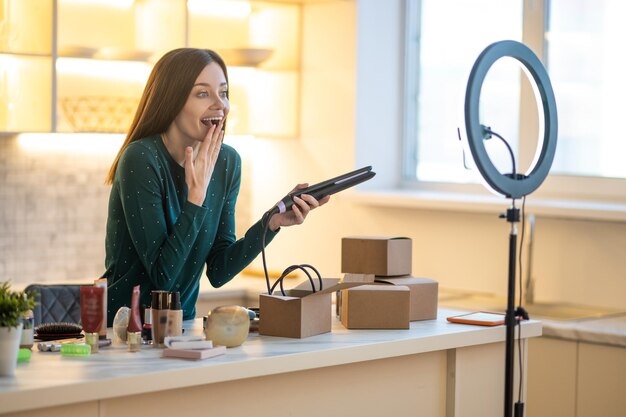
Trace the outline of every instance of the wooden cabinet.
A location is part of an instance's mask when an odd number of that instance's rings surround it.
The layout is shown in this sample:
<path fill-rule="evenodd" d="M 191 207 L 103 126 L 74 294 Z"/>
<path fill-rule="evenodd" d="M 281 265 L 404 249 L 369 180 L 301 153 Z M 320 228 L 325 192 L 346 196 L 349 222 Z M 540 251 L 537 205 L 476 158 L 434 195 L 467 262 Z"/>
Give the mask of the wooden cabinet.
<path fill-rule="evenodd" d="M 57 18 L 56 41 L 56 90 L 54 130 L 58 132 L 124 132 L 130 124 L 153 63 L 165 51 L 185 45 L 185 3 L 181 1 L 147 0 L 140 1 L 118 0 L 109 2 L 99 1 L 58 0 L 56 14 Z"/>
<path fill-rule="evenodd" d="M 51 131 L 51 108 L 53 81 L 52 68 L 53 64 L 51 39 L 53 30 L 52 13 L 52 1 L 28 0 L 0 0 L 0 131 Z"/>
<path fill-rule="evenodd" d="M 598 416 L 609 417 L 623 417 L 626 413 L 626 348 L 580 342 L 578 350 L 579 355 L 578 366 L 578 392 L 576 404 L 577 417 L 594 417 Z"/>
<path fill-rule="evenodd" d="M 542 337 L 529 339 L 529 345 L 527 415 L 531 417 L 591 417 L 600 416 L 613 417 L 623 416 L 626 409 L 626 349 L 619 347 Z"/>
<path fill-rule="evenodd" d="M 528 339 L 528 350 L 527 413 L 527 417 L 573 417 L 577 414 L 575 408 L 576 402 L 577 351 L 578 347 L 578 342 L 544 337 Z"/>
<path fill-rule="evenodd" d="M 153 63 L 165 52 L 174 48 L 186 46 L 215 49 L 223 55 L 229 68 L 232 113 L 229 119 L 229 133 L 277 137 L 295 137 L 298 131 L 299 87 L 299 57 L 301 4 L 294 2 L 167 0 L 0 0 L 0 132 L 126 132 Z"/>

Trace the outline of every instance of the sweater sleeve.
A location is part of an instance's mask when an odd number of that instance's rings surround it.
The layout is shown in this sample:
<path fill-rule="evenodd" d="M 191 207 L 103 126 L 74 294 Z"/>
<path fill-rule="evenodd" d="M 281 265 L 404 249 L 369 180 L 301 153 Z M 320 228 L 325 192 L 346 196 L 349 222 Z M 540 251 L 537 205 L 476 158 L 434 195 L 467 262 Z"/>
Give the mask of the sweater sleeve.
<path fill-rule="evenodd" d="M 241 164 L 238 157 L 233 180 L 221 213 L 215 241 L 208 256 L 206 274 L 213 287 L 219 287 L 230 281 L 256 258 L 263 248 L 263 226 L 261 220 L 254 224 L 245 234 L 243 238 L 236 240 L 235 233 L 235 207 L 239 191 L 241 178 Z M 265 236 L 265 244 L 269 244 L 279 231 L 273 232 L 268 229 Z"/>
<path fill-rule="evenodd" d="M 173 225 L 168 228 L 165 213 L 169 203 L 159 171 L 159 162 L 154 158 L 150 158 L 151 153 L 140 146 L 129 146 L 120 160 L 117 170 L 119 181 L 123 212 L 134 247 L 138 256 L 149 276 L 150 280 L 154 287 L 166 290 L 172 290 L 184 264 L 198 235 L 207 212 L 206 208 L 197 206 L 187 201 L 183 204 L 181 212 Z"/>

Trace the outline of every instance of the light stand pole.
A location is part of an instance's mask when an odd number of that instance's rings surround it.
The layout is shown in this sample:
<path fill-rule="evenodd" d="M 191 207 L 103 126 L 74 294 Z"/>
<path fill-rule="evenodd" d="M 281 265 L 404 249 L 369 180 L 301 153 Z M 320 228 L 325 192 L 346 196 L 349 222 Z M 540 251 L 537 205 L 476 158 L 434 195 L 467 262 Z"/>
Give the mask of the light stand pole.
<path fill-rule="evenodd" d="M 505 352 L 505 417 L 510 417 L 513 408 L 514 352 L 514 331 L 516 322 L 515 299 L 516 258 L 517 240 L 518 229 L 517 224 L 520 219 L 520 213 L 519 209 L 515 207 L 515 200 L 513 200 L 512 207 L 508 209 L 505 215 L 507 222 L 511 223 L 509 239 L 509 260 L 508 283 L 507 306 L 505 318 L 506 331 Z M 523 414 L 523 404 L 519 403 L 522 409 Z"/>
<path fill-rule="evenodd" d="M 557 115 L 554 94 L 547 72 L 537 56 L 525 45 L 516 41 L 506 40 L 491 44 L 480 54 L 471 70 L 466 91 L 464 113 L 467 138 L 473 159 L 488 188 L 511 199 L 513 203 L 504 216 L 511 225 L 509 244 L 509 262 L 507 307 L 505 319 L 506 333 L 504 416 L 511 417 L 513 410 L 514 348 L 514 331 L 516 323 L 515 294 L 517 234 L 517 224 L 520 219 L 520 210 L 514 206 L 515 199 L 522 198 L 536 190 L 547 176 L 553 161 L 556 149 L 557 133 Z M 534 161 L 527 174 L 518 174 L 515 169 L 514 156 L 507 142 L 503 140 L 511 152 L 513 163 L 513 174 L 501 174 L 491 161 L 484 144 L 485 139 L 489 139 L 490 130 L 479 122 L 479 102 L 482 85 L 491 66 L 499 59 L 506 56 L 517 59 L 533 81 L 538 105 L 543 108 L 543 116 L 544 138 L 537 150 Z M 523 404 L 520 400 L 515 406 L 515 417 L 523 417 Z M 517 314 L 526 315 L 521 306 Z"/>

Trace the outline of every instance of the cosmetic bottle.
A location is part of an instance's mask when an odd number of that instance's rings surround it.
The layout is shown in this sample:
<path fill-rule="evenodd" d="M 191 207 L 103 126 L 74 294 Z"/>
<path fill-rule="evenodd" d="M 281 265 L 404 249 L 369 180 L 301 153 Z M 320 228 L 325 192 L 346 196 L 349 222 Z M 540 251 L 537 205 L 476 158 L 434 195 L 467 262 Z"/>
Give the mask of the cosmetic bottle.
<path fill-rule="evenodd" d="M 101 324 L 104 318 L 102 309 L 104 294 L 104 288 L 93 286 L 80 286 L 80 311 L 82 327 L 85 334 L 85 341 L 91 348 L 91 353 L 97 353 L 99 349 L 99 332 Z"/>
<path fill-rule="evenodd" d="M 164 340 L 166 333 L 166 331 L 169 307 L 169 295 L 168 291 L 154 290 L 152 292 L 152 303 L 151 307 L 152 317 L 152 336 L 153 344 L 157 347 L 164 347 Z"/>
<path fill-rule="evenodd" d="M 108 280 L 105 278 L 101 278 L 94 281 L 94 286 L 103 288 L 102 307 L 102 314 L 105 319 L 102 322 L 100 327 L 98 331 L 99 339 L 107 339 L 107 319 L 106 321 L 107 313 L 107 297 L 108 288 L 107 284 Z"/>
<path fill-rule="evenodd" d="M 148 344 L 152 342 L 152 313 L 150 307 L 146 307 L 144 311 L 144 321 L 142 329 L 142 337 L 144 344 Z"/>
<path fill-rule="evenodd" d="M 167 323 L 166 336 L 181 336 L 183 329 L 182 330 L 183 313 L 180 300 L 180 292 L 174 292 L 170 294 L 170 301 L 169 306 Z"/>
<path fill-rule="evenodd" d="M 34 315 L 33 311 L 29 309 L 20 319 L 23 324 L 23 329 L 21 335 L 20 348 L 32 349 L 34 342 Z M 27 295 L 24 292 L 24 298 L 26 299 Z"/>
<path fill-rule="evenodd" d="M 142 326 L 140 314 L 139 297 L 140 299 L 140 286 L 138 285 L 132 288 L 131 309 L 127 331 L 127 340 L 128 350 L 131 352 L 136 352 L 140 351 L 142 342 L 141 338 Z"/>

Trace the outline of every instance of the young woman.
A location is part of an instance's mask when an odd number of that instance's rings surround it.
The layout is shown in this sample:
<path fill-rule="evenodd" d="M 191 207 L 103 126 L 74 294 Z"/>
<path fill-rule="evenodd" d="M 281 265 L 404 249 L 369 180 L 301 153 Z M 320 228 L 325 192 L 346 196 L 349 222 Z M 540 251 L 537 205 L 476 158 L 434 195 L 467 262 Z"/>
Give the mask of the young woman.
<path fill-rule="evenodd" d="M 229 111 L 227 67 L 220 56 L 211 50 L 182 48 L 167 52 L 155 65 L 150 75 L 128 134 L 110 169 L 107 180 L 112 186 L 110 197 L 106 234 L 106 271 L 102 276 L 108 279 L 108 326 L 112 325 L 113 318 L 120 306 L 129 306 L 133 287 L 139 284 L 141 289 L 141 304 L 150 305 L 151 290 L 180 291 L 184 320 L 194 319 L 201 275 L 205 265 L 207 277 L 214 287 L 221 287 L 247 266 L 261 252 L 263 227 L 261 220 L 253 225 L 240 240 L 235 238 L 235 207 L 241 179 L 241 159 L 233 148 L 223 143 L 224 128 Z M 307 194 L 295 200 L 292 210 L 271 216 L 265 242 L 270 242 L 281 227 L 301 224 L 311 210 L 325 203 L 328 198 L 318 201 Z M 300 184 L 295 188 L 303 188 L 308 184 Z"/>

